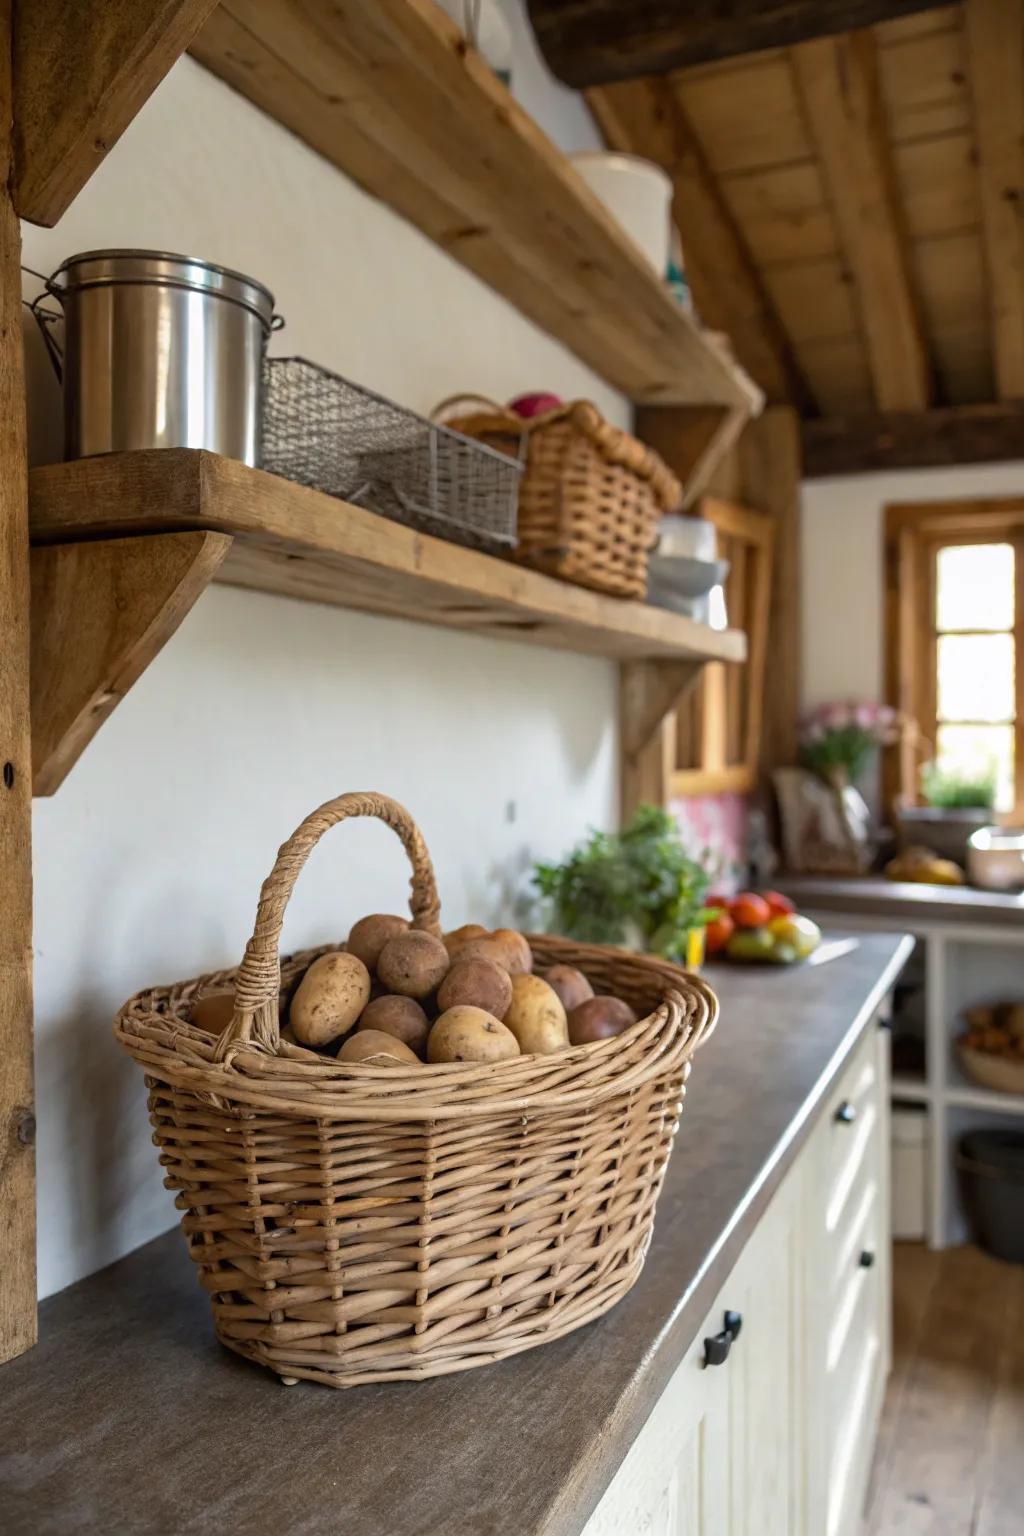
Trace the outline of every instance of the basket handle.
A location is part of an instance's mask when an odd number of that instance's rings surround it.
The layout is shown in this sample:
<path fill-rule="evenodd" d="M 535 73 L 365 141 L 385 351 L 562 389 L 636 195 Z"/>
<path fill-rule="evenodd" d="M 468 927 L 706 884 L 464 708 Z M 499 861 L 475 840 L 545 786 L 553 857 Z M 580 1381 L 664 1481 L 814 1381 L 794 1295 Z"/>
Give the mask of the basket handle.
<path fill-rule="evenodd" d="M 469 392 L 451 394 L 442 400 L 430 411 L 430 420 L 434 423 L 441 423 L 447 413 L 457 406 L 475 405 L 484 407 L 487 411 L 499 416 L 512 416 L 507 407 L 486 396 Z"/>
<path fill-rule="evenodd" d="M 324 834 L 336 824 L 353 817 L 377 817 L 386 823 L 400 837 L 412 867 L 410 906 L 413 927 L 439 935 L 440 907 L 432 864 L 422 834 L 405 808 L 389 797 L 373 792 L 352 792 L 330 800 L 311 813 L 281 847 L 271 871 L 261 889 L 255 925 L 235 981 L 235 1013 L 217 1043 L 215 1060 L 226 1061 L 233 1048 L 254 1044 L 276 1054 L 279 1047 L 280 936 L 285 912 L 297 879 L 309 855 Z"/>

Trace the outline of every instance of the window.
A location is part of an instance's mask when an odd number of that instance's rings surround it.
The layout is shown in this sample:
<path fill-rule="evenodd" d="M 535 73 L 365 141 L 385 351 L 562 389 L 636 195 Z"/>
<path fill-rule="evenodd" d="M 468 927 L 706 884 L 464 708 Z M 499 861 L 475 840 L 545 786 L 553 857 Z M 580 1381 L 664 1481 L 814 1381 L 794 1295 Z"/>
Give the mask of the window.
<path fill-rule="evenodd" d="M 909 721 L 902 743 L 886 776 L 890 797 L 918 798 L 921 763 L 933 759 L 942 770 L 968 781 L 994 780 L 997 812 L 1024 813 L 1024 695 L 1019 694 L 1024 668 L 1024 501 L 889 507 L 887 511 L 887 665 L 889 698 Z"/>

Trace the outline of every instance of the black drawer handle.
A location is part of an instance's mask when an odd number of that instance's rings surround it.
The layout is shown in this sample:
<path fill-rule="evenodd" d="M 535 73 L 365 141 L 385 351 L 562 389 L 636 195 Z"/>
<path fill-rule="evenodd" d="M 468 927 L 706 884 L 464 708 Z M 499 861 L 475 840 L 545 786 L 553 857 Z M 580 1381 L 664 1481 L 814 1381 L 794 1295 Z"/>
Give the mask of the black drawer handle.
<path fill-rule="evenodd" d="M 738 1336 L 742 1328 L 742 1315 L 730 1310 L 725 1312 L 723 1320 L 724 1324 L 723 1330 L 712 1337 L 706 1338 L 704 1342 L 704 1366 L 716 1366 L 724 1364 L 728 1358 L 732 1344 Z"/>
<path fill-rule="evenodd" d="M 856 1106 L 846 1099 L 840 1103 L 834 1114 L 834 1119 L 837 1124 L 849 1125 L 853 1124 L 857 1117 L 857 1111 Z"/>
<path fill-rule="evenodd" d="M 860 1267 L 866 1269 L 870 1269 L 876 1263 L 876 1255 L 874 1251 L 865 1249 L 861 1251 L 858 1262 Z"/>

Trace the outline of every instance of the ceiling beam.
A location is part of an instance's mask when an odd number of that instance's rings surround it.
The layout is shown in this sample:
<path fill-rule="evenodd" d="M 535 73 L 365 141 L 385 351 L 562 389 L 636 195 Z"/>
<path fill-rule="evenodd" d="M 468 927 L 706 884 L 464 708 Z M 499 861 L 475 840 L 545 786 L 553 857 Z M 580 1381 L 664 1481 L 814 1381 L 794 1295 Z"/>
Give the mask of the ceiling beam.
<path fill-rule="evenodd" d="M 214 9 L 218 0 L 75 0 L 22 0 L 14 6 L 13 64 L 14 98 L 12 197 L 18 214 L 32 222 L 49 227 L 55 224 Z"/>
<path fill-rule="evenodd" d="M 788 47 L 806 39 L 843 32 L 929 9 L 947 0 L 528 0 L 528 10 L 540 50 L 556 77 L 577 89 L 671 72 L 676 69 L 776 47 Z"/>
<path fill-rule="evenodd" d="M 931 402 L 932 376 L 890 151 L 874 36 L 862 30 L 845 37 L 817 39 L 792 50 L 791 57 L 808 124 L 837 224 L 863 321 L 876 402 L 881 410 L 922 410 Z"/>
<path fill-rule="evenodd" d="M 966 28 L 989 291 L 992 344 L 997 392 L 1001 399 L 1024 398 L 1024 0 L 967 0 Z"/>
<path fill-rule="evenodd" d="M 772 402 L 789 401 L 807 414 L 817 409 L 809 384 L 799 368 L 788 338 L 671 82 L 659 80 L 639 80 L 587 92 L 587 99 L 609 147 L 655 160 L 667 170 L 674 184 L 673 215 L 680 233 L 686 274 L 702 323 L 727 334 L 737 359 Z"/>
<path fill-rule="evenodd" d="M 1005 403 L 914 412 L 862 415 L 803 422 L 803 476 L 808 479 L 883 471 L 1024 460 L 1024 404 Z"/>

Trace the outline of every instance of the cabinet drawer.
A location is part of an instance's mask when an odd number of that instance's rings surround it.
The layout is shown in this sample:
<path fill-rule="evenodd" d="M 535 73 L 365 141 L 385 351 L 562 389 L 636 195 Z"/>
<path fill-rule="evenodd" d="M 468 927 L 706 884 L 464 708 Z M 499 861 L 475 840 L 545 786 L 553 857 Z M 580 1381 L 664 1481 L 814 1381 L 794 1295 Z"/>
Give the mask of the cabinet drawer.
<path fill-rule="evenodd" d="M 871 1159 L 880 1129 L 880 1112 L 876 1038 L 874 1030 L 869 1030 L 831 1096 L 826 1121 L 825 1221 L 828 1230 L 833 1233 L 839 1226 L 865 1163 Z"/>
<path fill-rule="evenodd" d="M 829 1450 L 827 1536 L 850 1536 L 858 1530 L 864 1486 L 873 1447 L 884 1382 L 885 1361 L 882 1334 L 884 1268 L 880 1261 L 880 1244 L 885 1240 L 884 1217 L 877 1195 L 866 1204 L 860 1223 L 851 1223 L 852 1238 L 849 1266 L 836 1289 L 826 1348 L 826 1395 Z M 874 1261 L 869 1268 L 860 1264 L 860 1253 L 872 1254 Z"/>

